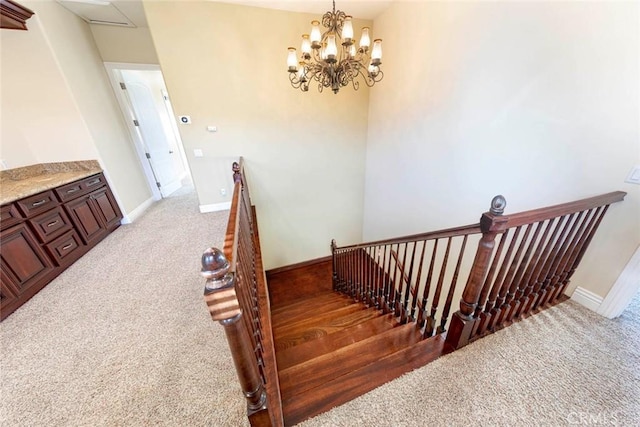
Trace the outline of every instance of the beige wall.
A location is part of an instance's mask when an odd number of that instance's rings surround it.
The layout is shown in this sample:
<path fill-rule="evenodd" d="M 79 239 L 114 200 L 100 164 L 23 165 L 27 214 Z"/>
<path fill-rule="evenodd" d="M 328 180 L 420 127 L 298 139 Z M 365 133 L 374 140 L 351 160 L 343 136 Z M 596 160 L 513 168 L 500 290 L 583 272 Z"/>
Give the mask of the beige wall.
<path fill-rule="evenodd" d="M 625 202 L 612 206 L 573 280 L 570 291 L 578 285 L 604 297 L 640 241 L 640 187 L 622 182 L 633 165 L 640 162 L 639 101 L 639 40 L 638 3 L 580 2 L 396 2 L 375 21 L 375 34 L 385 40 L 385 82 L 371 91 L 370 100 L 363 235 L 368 240 L 476 222 L 495 194 L 505 195 L 510 213 L 618 190 L 630 192 Z M 420 48 L 408 49 L 408 41 Z"/>
<path fill-rule="evenodd" d="M 243 155 L 246 159 L 252 195 L 257 208 L 266 269 L 330 255 L 330 240 L 335 237 L 341 244 L 360 241 L 364 179 L 364 160 L 367 126 L 368 92 L 366 87 L 357 92 L 347 88 L 335 95 L 329 91 L 319 94 L 314 86 L 307 94 L 291 88 L 286 71 L 286 47 L 299 44 L 301 34 L 309 31 L 312 15 L 201 1 L 185 2 L 150 2 L 144 3 L 150 29 L 176 114 L 191 116 L 192 125 L 180 125 L 180 130 L 201 205 L 230 201 L 230 187 L 226 197 L 220 196 L 220 188 L 228 186 L 232 158 Z M 193 158 L 194 148 L 203 149 L 204 158 Z M 206 125 L 217 125 L 218 133 L 207 133 Z M 356 23 L 356 35 L 363 23 Z"/>
<path fill-rule="evenodd" d="M 85 22 L 53 1 L 24 2 L 35 14 L 35 19 L 29 21 L 29 31 L 16 36 L 2 30 L 3 56 L 7 48 L 16 55 L 2 64 L 3 86 L 12 91 L 21 90 L 20 96 L 11 97 L 5 110 L 5 93 L 3 93 L 3 152 L 5 147 L 25 164 L 93 158 L 99 159 L 110 181 L 123 210 L 127 213 L 138 207 L 151 196 L 132 145 L 89 27 Z M 21 119 L 8 126 L 10 134 L 5 135 L 5 120 L 14 116 Z M 27 158 L 25 149 L 20 148 L 23 140 L 34 155 L 32 159 Z M 19 43 L 21 39 L 30 40 L 30 49 L 23 49 Z M 18 166 L 9 161 L 11 167 Z"/>
<path fill-rule="evenodd" d="M 158 60 L 150 33 L 148 28 L 131 28 L 101 25 L 89 25 L 97 47 L 104 62 L 120 62 L 127 63 L 158 64 Z"/>
<path fill-rule="evenodd" d="M 0 155 L 8 168 L 14 168 L 37 163 L 91 159 L 99 158 L 96 148 L 91 142 L 92 138 L 63 74 L 43 32 L 40 16 L 35 14 L 28 22 L 29 31 L 1 30 L 0 35 L 2 68 L 0 81 L 1 123 Z"/>

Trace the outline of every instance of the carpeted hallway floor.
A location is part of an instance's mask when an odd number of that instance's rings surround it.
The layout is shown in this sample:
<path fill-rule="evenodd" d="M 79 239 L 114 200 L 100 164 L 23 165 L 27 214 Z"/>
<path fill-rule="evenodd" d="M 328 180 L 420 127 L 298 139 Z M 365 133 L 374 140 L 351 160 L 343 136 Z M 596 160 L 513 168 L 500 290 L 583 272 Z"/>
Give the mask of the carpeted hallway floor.
<path fill-rule="evenodd" d="M 199 214 L 194 193 L 163 199 L 134 224 L 121 227 L 0 325 L 0 426 L 247 426 L 243 401 L 221 326 L 211 322 L 202 298 L 204 280 L 198 276 L 200 255 L 207 246 L 222 246 L 228 212 Z M 640 297 L 636 297 L 632 308 L 612 322 L 569 301 L 508 328 L 377 389 L 360 398 L 304 423 L 308 426 L 483 426 L 640 425 Z"/>

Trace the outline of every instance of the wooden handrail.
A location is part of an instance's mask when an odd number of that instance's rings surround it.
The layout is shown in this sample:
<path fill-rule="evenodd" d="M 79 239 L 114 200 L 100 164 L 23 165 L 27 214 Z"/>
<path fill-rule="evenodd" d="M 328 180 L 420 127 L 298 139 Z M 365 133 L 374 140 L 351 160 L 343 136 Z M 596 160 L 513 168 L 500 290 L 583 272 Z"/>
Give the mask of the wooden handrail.
<path fill-rule="evenodd" d="M 394 238 L 375 241 L 339 247 L 335 247 L 335 251 L 342 251 L 358 249 L 362 249 L 375 246 L 400 244 L 426 240 L 430 240 L 467 235 L 479 233 L 481 232 L 480 223 L 474 224 L 423 233 Z"/>
<path fill-rule="evenodd" d="M 241 157 L 239 162 L 234 162 L 233 167 L 234 190 L 223 251 L 214 248 L 204 251 L 202 275 L 208 280 L 205 289 L 205 298 L 213 320 L 219 321 L 224 328 L 241 386 L 247 401 L 247 415 L 252 426 L 283 426 L 283 416 L 271 322 L 269 294 L 261 257 L 259 237 L 254 209 L 251 202 L 244 172 L 244 163 Z"/>

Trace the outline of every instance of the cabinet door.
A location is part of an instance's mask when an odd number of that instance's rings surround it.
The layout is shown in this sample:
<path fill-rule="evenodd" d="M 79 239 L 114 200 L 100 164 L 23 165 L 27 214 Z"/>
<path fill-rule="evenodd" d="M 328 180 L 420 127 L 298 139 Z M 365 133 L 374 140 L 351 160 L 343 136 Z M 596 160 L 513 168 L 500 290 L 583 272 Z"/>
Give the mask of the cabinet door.
<path fill-rule="evenodd" d="M 41 249 L 36 240 L 26 225 L 23 223 L 2 232 L 0 244 L 0 257 L 4 274 L 2 276 L 3 281 L 8 280 L 9 282 L 6 286 L 14 285 L 20 297 L 27 292 L 29 288 L 42 282 L 47 280 L 54 267 L 52 263 L 44 251 Z"/>
<path fill-rule="evenodd" d="M 107 234 L 107 230 L 101 221 L 100 216 L 90 195 L 86 195 L 67 203 L 66 202 L 65 207 L 68 213 L 80 234 L 81 237 L 86 244 L 91 246 L 100 240 Z"/>
<path fill-rule="evenodd" d="M 106 227 L 111 230 L 120 225 L 120 220 L 122 216 L 114 197 L 107 187 L 105 187 L 97 191 L 91 193 L 91 197 L 95 203 L 98 212 Z"/>

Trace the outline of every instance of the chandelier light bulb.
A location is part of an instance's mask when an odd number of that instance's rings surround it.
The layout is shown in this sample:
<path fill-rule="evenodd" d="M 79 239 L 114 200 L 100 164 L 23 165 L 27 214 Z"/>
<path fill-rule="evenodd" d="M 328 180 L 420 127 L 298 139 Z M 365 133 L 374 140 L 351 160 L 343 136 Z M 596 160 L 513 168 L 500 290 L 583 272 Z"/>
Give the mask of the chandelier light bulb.
<path fill-rule="evenodd" d="M 315 20 L 311 22 L 312 26 L 312 29 L 310 35 L 310 39 L 312 48 L 317 49 L 321 47 L 322 36 L 321 33 L 319 25 L 320 25 L 319 21 Z"/>
<path fill-rule="evenodd" d="M 335 34 L 329 34 L 327 37 L 327 43 L 325 51 L 327 61 L 330 62 L 335 62 L 338 51 L 337 52 L 336 38 Z"/>
<path fill-rule="evenodd" d="M 306 56 L 310 55 L 311 51 L 311 44 L 308 33 L 301 36 L 303 37 L 302 38 L 301 51 L 304 56 Z"/>
<path fill-rule="evenodd" d="M 372 50 L 371 55 L 372 64 L 377 66 L 381 63 L 382 53 L 382 40 L 380 39 L 375 39 L 374 42 Z"/>
<path fill-rule="evenodd" d="M 349 55 L 352 59 L 353 58 L 356 56 L 356 48 L 354 44 L 351 44 L 349 48 Z"/>
<path fill-rule="evenodd" d="M 350 16 L 346 16 L 344 20 L 342 32 L 342 39 L 344 44 L 349 45 L 353 42 L 352 41 L 354 34 L 352 23 L 352 17 Z"/>
<path fill-rule="evenodd" d="M 362 49 L 366 51 L 369 47 L 370 45 L 370 41 L 369 28 L 367 27 L 363 27 L 360 41 L 359 45 Z"/>
<path fill-rule="evenodd" d="M 297 65 L 298 65 L 297 55 L 296 53 L 296 49 L 292 47 L 288 47 L 288 55 L 287 59 L 288 71 L 290 72 L 294 72 L 298 71 Z"/>

